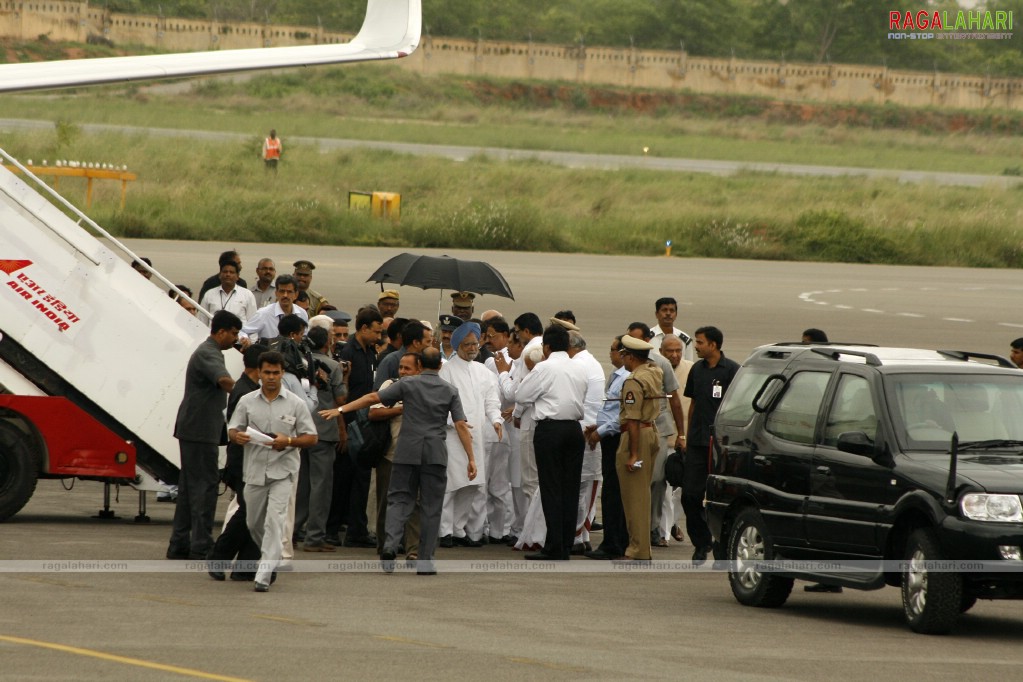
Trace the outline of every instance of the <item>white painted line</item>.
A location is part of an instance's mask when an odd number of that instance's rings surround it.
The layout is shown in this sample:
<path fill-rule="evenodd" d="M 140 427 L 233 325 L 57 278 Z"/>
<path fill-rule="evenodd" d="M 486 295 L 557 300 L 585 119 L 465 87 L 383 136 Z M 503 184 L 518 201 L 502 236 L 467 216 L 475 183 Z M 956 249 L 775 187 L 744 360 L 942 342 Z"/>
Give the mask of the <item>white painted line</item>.
<path fill-rule="evenodd" d="M 827 293 L 841 293 L 842 290 L 840 289 L 833 289 L 831 290 L 827 290 L 826 294 Z"/>
<path fill-rule="evenodd" d="M 1013 328 L 1023 328 L 1023 324 L 1010 323 L 1006 323 L 1002 322 L 1004 323 L 997 323 L 1001 326 L 1003 326 Z"/>
<path fill-rule="evenodd" d="M 837 309 L 847 310 L 852 309 L 852 306 L 837 304 L 834 307 Z"/>
<path fill-rule="evenodd" d="M 864 292 L 869 290 L 865 288 L 853 288 L 849 290 L 855 292 Z"/>
<path fill-rule="evenodd" d="M 875 309 L 869 308 L 860 309 L 863 311 L 861 312 L 875 313 L 882 314 L 885 312 L 882 310 Z"/>
<path fill-rule="evenodd" d="M 813 301 L 815 304 L 820 305 L 829 305 L 829 303 L 824 301 Z"/>
<path fill-rule="evenodd" d="M 942 319 L 942 320 L 951 322 L 955 322 L 970 323 L 974 321 L 970 319 L 960 318 L 956 318 L 947 317 Z"/>
<path fill-rule="evenodd" d="M 917 313 L 901 312 L 895 315 L 913 318 L 922 318 L 926 316 Z"/>

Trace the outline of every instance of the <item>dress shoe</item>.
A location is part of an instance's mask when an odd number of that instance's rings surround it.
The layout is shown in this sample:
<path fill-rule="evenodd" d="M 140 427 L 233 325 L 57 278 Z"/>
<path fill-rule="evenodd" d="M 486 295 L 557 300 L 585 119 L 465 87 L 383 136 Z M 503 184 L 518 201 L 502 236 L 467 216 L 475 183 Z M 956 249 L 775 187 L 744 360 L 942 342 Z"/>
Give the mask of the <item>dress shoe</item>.
<path fill-rule="evenodd" d="M 493 536 L 488 536 L 486 539 L 488 544 L 495 545 L 506 544 L 508 540 L 504 539 L 509 536 L 505 536 L 505 538 L 497 538 Z"/>
<path fill-rule="evenodd" d="M 708 556 L 712 549 L 710 546 L 705 546 L 696 548 L 692 556 L 692 563 L 695 565 L 701 565 L 706 562 Z"/>
<path fill-rule="evenodd" d="M 385 549 L 380 556 L 382 569 L 386 573 L 392 573 L 395 569 L 395 562 L 396 554 L 394 551 Z"/>
<path fill-rule="evenodd" d="M 444 548 L 454 548 L 454 539 L 452 535 L 446 535 L 439 539 L 438 546 Z"/>
<path fill-rule="evenodd" d="M 514 547 L 517 544 L 518 540 L 518 536 L 510 535 L 512 536 L 508 536 L 507 535 L 508 539 L 505 544 L 510 547 Z"/>
<path fill-rule="evenodd" d="M 603 524 L 597 521 L 595 521 L 591 524 L 590 529 L 592 531 L 602 531 L 604 527 Z"/>
<path fill-rule="evenodd" d="M 417 575 L 422 576 L 430 576 L 437 575 L 437 572 L 435 570 L 429 571 L 424 570 L 422 571 L 417 571 Z"/>
<path fill-rule="evenodd" d="M 819 584 L 807 585 L 803 588 L 805 592 L 814 593 L 842 593 L 843 589 L 842 586 L 834 585 L 829 585 L 818 583 Z"/>
<path fill-rule="evenodd" d="M 663 538 L 657 538 L 651 541 L 651 547 L 665 548 L 669 546 L 669 544 L 667 540 Z"/>
<path fill-rule="evenodd" d="M 226 581 L 226 576 L 225 572 L 221 571 L 209 570 L 208 573 L 210 577 L 217 581 Z"/>
<path fill-rule="evenodd" d="M 343 546 L 343 542 L 338 535 L 334 534 L 327 534 L 322 541 L 326 544 L 332 545 L 336 547 Z"/>
<path fill-rule="evenodd" d="M 335 546 L 322 542 L 315 543 L 305 543 L 302 548 L 304 552 L 336 552 L 337 550 Z"/>
<path fill-rule="evenodd" d="M 255 584 L 254 591 L 264 593 L 269 591 L 270 585 L 265 583 L 257 582 Z"/>
<path fill-rule="evenodd" d="M 190 557 L 189 553 L 186 549 L 185 551 L 168 549 L 166 553 L 166 558 L 170 560 L 188 560 Z"/>
<path fill-rule="evenodd" d="M 486 541 L 482 538 L 478 540 L 467 539 L 469 540 L 464 546 L 472 548 L 478 548 L 486 546 Z"/>
<path fill-rule="evenodd" d="M 570 555 L 582 556 L 586 554 L 587 552 L 592 551 L 592 547 L 588 541 L 583 543 L 575 543 L 570 551 Z"/>
<path fill-rule="evenodd" d="M 555 560 L 555 557 L 547 553 L 541 551 L 536 553 L 526 554 L 524 557 L 525 559 L 530 560 L 535 560 L 550 561 Z"/>
<path fill-rule="evenodd" d="M 230 578 L 231 581 L 237 581 L 250 582 L 254 581 L 255 577 L 255 573 L 241 572 L 235 571 L 231 573 Z"/>
<path fill-rule="evenodd" d="M 584 555 L 588 558 L 598 560 L 611 560 L 621 555 L 618 553 L 610 553 L 598 548 L 595 550 L 585 552 Z"/>
<path fill-rule="evenodd" d="M 375 536 L 367 535 L 367 536 L 351 538 L 346 536 L 344 543 L 344 547 L 371 548 L 375 549 L 377 545 L 377 539 Z"/>
<path fill-rule="evenodd" d="M 671 534 L 672 538 L 678 542 L 682 542 L 684 539 L 684 535 L 679 526 L 674 524 L 671 529 Z"/>

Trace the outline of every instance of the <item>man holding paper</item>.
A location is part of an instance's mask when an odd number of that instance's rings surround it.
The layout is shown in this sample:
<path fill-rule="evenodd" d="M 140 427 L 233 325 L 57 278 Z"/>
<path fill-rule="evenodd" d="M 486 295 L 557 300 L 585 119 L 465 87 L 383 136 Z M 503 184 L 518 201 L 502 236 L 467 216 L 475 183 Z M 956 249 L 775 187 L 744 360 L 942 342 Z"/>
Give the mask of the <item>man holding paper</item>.
<path fill-rule="evenodd" d="M 272 351 L 261 355 L 259 359 L 260 390 L 247 394 L 240 399 L 229 423 L 229 437 L 231 441 L 244 447 L 243 478 L 245 482 L 246 521 L 254 540 L 261 548 L 261 559 L 255 582 L 255 592 L 265 592 L 269 590 L 274 570 L 281 559 L 282 540 L 292 489 L 300 467 L 299 449 L 314 446 L 318 439 L 316 427 L 304 400 L 282 387 L 285 360 L 280 353 Z"/>

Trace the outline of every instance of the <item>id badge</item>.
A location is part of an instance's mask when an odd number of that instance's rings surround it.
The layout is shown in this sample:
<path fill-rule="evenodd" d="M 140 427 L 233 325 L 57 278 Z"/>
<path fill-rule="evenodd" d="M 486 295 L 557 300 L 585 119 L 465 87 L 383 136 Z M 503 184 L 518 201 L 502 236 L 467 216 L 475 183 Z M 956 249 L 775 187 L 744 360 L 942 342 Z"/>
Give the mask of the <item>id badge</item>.
<path fill-rule="evenodd" d="M 285 415 L 280 417 L 281 421 L 286 424 L 290 426 L 294 426 L 296 422 L 296 417 L 289 415 Z"/>
<path fill-rule="evenodd" d="M 720 384 L 716 383 L 712 387 L 712 398 L 717 399 L 721 399 L 723 394 L 722 387 Z"/>

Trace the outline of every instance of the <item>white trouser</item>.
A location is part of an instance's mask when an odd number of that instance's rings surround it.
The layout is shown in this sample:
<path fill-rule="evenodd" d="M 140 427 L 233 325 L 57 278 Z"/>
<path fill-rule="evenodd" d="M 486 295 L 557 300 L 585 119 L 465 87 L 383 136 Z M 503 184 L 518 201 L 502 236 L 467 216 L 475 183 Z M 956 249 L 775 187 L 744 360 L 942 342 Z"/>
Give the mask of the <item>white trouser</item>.
<path fill-rule="evenodd" d="M 477 540 L 481 539 L 486 518 L 487 497 L 485 486 L 479 485 L 471 485 L 451 491 L 445 493 L 441 517 L 439 538 L 449 535 L 456 537 L 467 537 L 472 540 Z"/>
<path fill-rule="evenodd" d="M 489 526 L 489 535 L 496 538 L 500 538 L 509 533 L 514 507 L 508 469 L 511 450 L 508 442 L 503 440 L 485 443 L 487 504 L 486 509 L 487 522 Z"/>
<path fill-rule="evenodd" d="M 255 581 L 269 586 L 272 573 L 277 567 L 280 560 L 283 547 L 282 541 L 287 517 L 288 502 L 294 488 L 294 475 L 287 478 L 267 481 L 265 485 L 246 484 L 244 491 L 246 506 L 246 522 L 253 539 L 261 549 L 261 557 Z"/>

